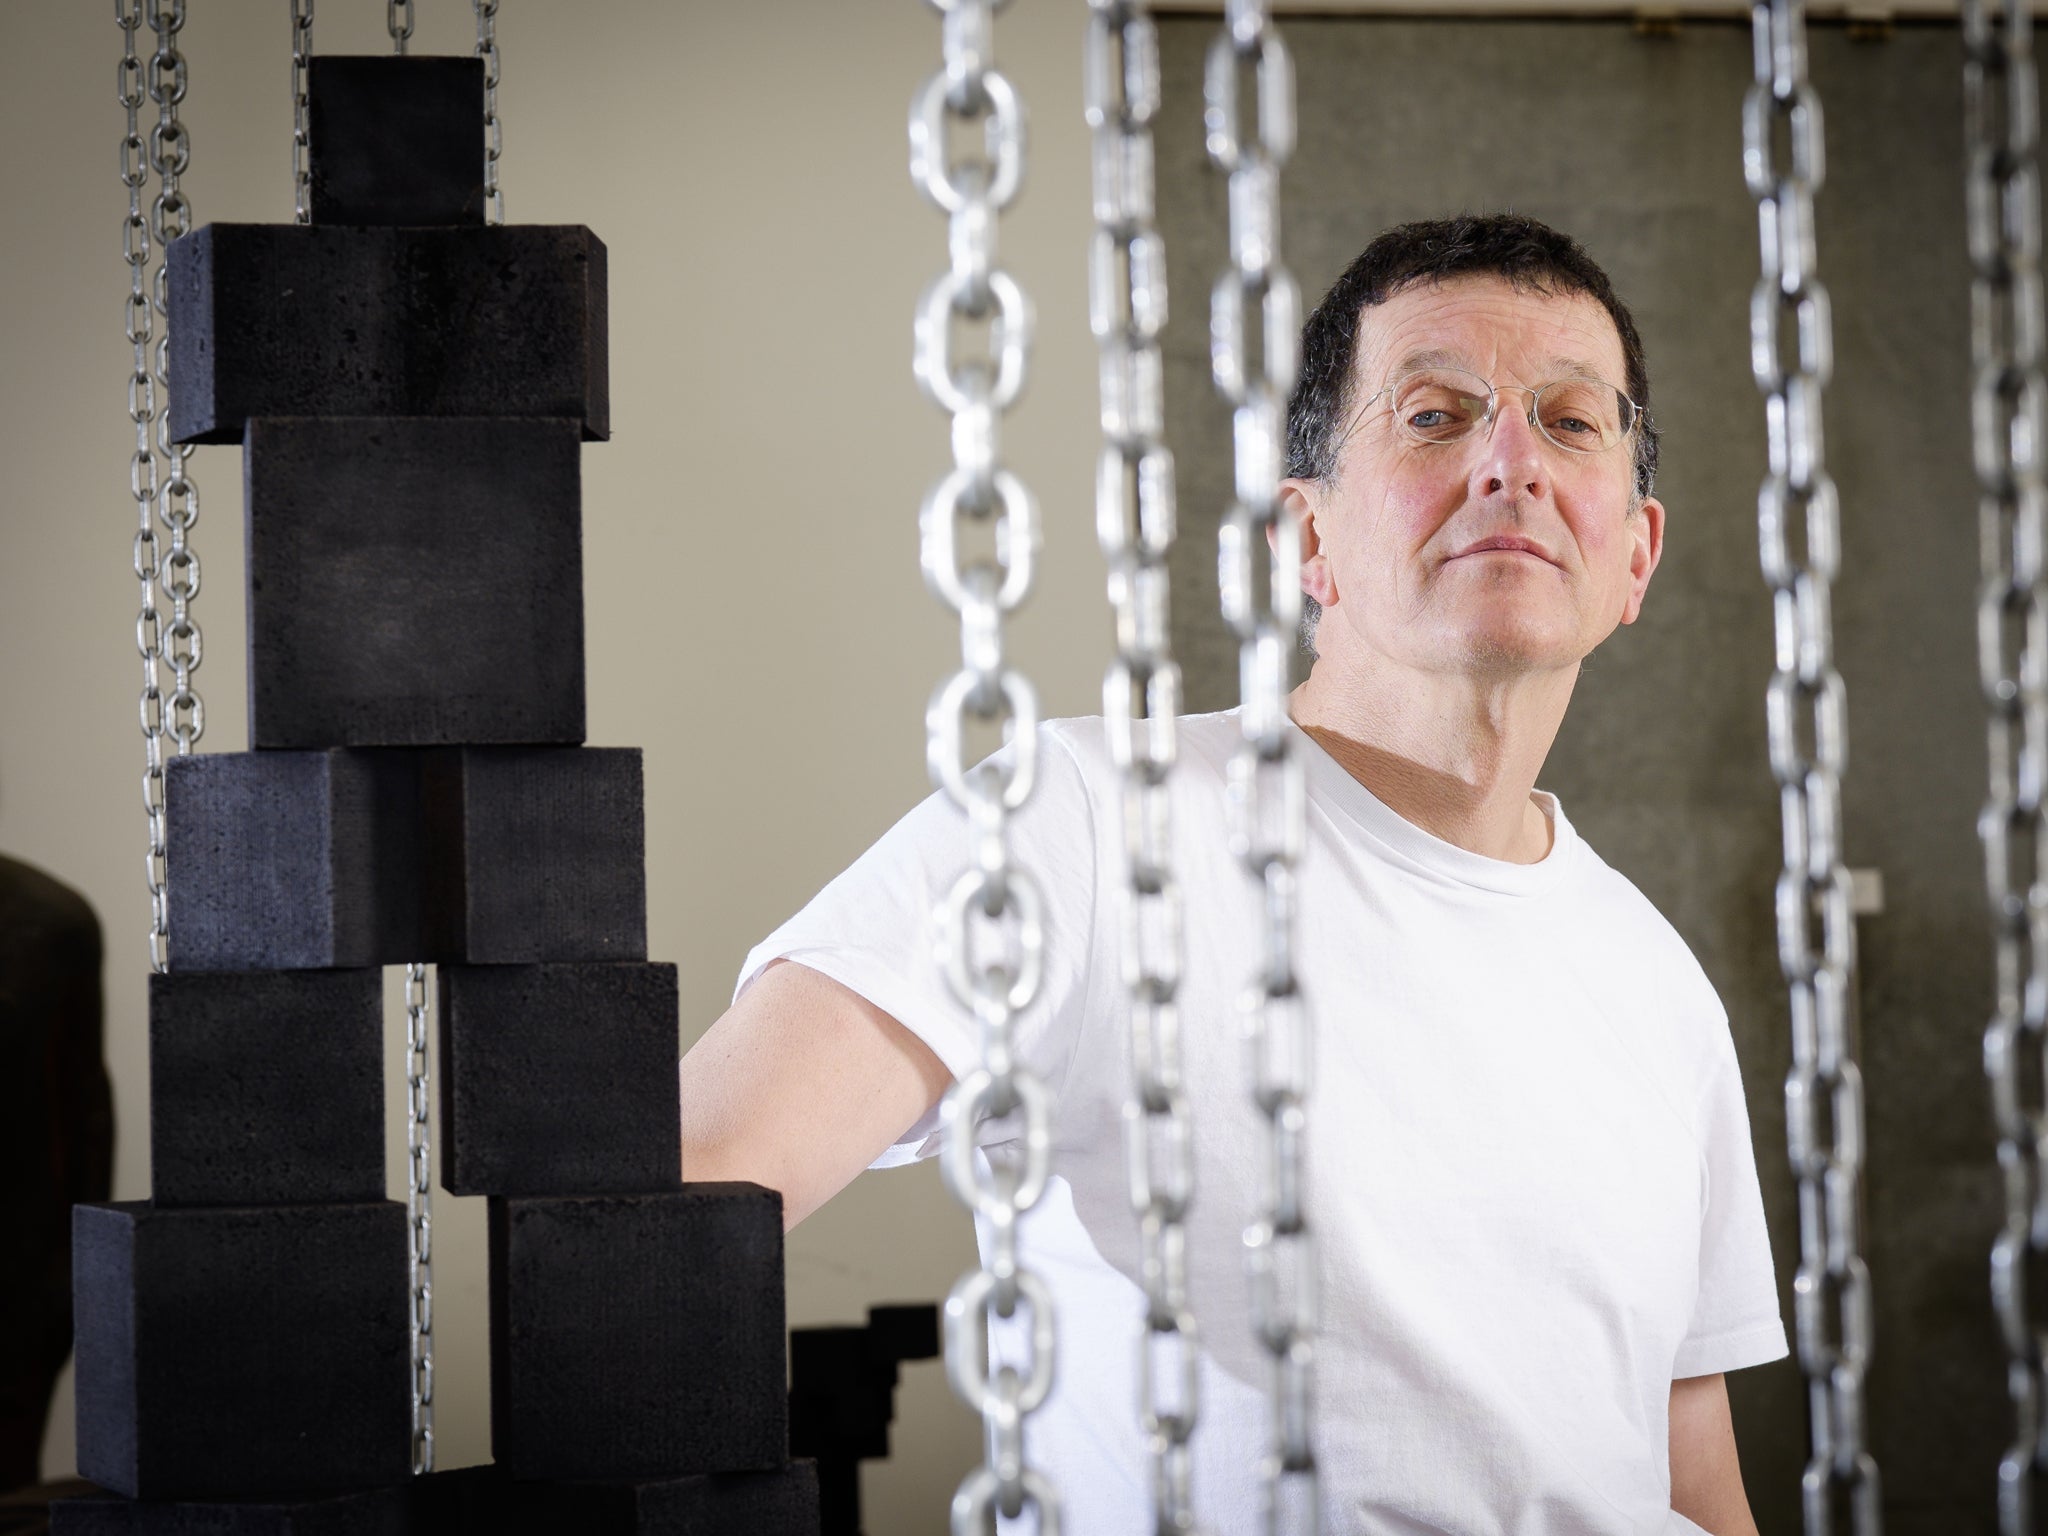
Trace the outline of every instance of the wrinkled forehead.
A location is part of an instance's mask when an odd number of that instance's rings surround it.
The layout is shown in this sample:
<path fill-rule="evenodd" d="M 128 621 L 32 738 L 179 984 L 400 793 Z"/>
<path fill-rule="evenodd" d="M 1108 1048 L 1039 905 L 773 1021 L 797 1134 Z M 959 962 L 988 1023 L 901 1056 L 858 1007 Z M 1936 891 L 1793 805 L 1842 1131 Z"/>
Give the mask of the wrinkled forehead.
<path fill-rule="evenodd" d="M 1590 377 L 1626 388 L 1625 361 L 1619 332 L 1604 306 L 1587 294 L 1520 287 L 1488 274 L 1416 282 L 1361 312 L 1356 382 L 1368 390 L 1379 388 L 1389 377 L 1416 367 L 1458 366 L 1495 381 L 1534 384 L 1569 377 Z"/>

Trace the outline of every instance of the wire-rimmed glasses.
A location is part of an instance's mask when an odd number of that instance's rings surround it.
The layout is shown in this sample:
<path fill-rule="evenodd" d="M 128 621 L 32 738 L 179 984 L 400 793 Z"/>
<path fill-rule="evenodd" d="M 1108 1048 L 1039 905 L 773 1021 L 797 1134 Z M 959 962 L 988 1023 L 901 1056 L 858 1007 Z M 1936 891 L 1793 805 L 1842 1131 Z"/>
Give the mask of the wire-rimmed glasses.
<path fill-rule="evenodd" d="M 1462 368 L 1434 366 L 1410 369 L 1392 378 L 1381 390 L 1361 403 L 1352 430 L 1384 399 L 1391 399 L 1394 428 L 1404 439 L 1424 445 L 1449 445 L 1491 430 L 1503 391 L 1520 391 L 1528 396 L 1527 421 L 1546 441 L 1570 453 L 1591 455 L 1607 452 L 1627 441 L 1643 416 L 1642 408 L 1625 392 L 1593 375 L 1571 375 L 1536 386 L 1496 384 Z"/>

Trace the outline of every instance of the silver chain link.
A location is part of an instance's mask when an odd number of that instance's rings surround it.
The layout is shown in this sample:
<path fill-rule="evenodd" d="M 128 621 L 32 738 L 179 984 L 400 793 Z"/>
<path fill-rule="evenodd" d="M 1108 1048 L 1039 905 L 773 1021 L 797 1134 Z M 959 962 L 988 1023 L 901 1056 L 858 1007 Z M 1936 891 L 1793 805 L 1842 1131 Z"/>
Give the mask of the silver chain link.
<path fill-rule="evenodd" d="M 186 64 L 175 43 L 185 15 L 182 0 L 116 0 L 115 16 L 125 45 L 117 76 L 117 101 L 126 116 L 118 161 L 130 204 L 123 228 L 123 254 L 131 276 L 123 327 L 132 351 L 127 404 L 136 435 L 130 468 L 130 488 L 138 521 L 131 558 L 141 597 L 135 635 L 144 670 L 139 712 L 145 747 L 143 797 L 147 820 L 145 871 L 151 902 L 149 949 L 153 970 L 167 971 L 168 895 L 165 862 L 164 737 L 169 734 L 181 756 L 190 752 L 204 731 L 203 704 L 190 682 L 201 661 L 202 639 L 190 607 L 199 590 L 200 568 L 189 537 L 200 511 L 197 488 L 185 469 L 189 450 L 169 440 L 166 291 L 161 256 L 167 244 L 190 229 L 190 211 L 178 181 L 189 164 L 190 140 L 176 113 L 186 91 Z M 158 37 L 146 66 L 136 44 L 145 19 Z M 145 98 L 158 105 L 158 121 L 145 141 L 140 116 Z M 159 191 L 145 216 L 142 196 L 154 169 Z M 159 520 L 171 534 L 170 551 L 162 551 L 155 526 Z M 168 700 L 163 692 L 161 670 L 169 662 L 174 680 Z M 171 605 L 168 627 L 158 603 L 159 590 Z"/>
<path fill-rule="evenodd" d="M 1200 1338 L 1188 1296 L 1186 1221 L 1193 1190 L 1193 1123 L 1183 1079 L 1179 993 L 1184 956 L 1182 892 L 1173 868 L 1169 777 L 1175 765 L 1182 678 L 1170 644 L 1168 554 L 1176 533 L 1174 468 L 1164 435 L 1161 336 L 1168 309 L 1163 245 L 1155 224 L 1153 121 L 1160 105 L 1158 37 L 1144 0 L 1091 0 L 1084 63 L 1085 113 L 1093 138 L 1094 233 L 1089 262 L 1091 325 L 1099 344 L 1102 447 L 1096 485 L 1096 522 L 1115 619 L 1117 654 L 1104 680 L 1104 712 L 1110 749 L 1124 781 L 1120 821 L 1128 873 L 1122 897 L 1122 966 L 1129 997 L 1132 1088 L 1124 1113 L 1130 1198 L 1139 1223 L 1145 1309 L 1139 1344 L 1139 1411 L 1152 1462 L 1155 1533 L 1166 1536 L 1194 1531 L 1190 1441 L 1198 1419 Z"/>
<path fill-rule="evenodd" d="M 413 0 L 387 0 L 387 31 L 392 41 L 394 54 L 401 57 L 407 55 L 409 42 L 413 34 L 415 21 Z"/>
<path fill-rule="evenodd" d="M 1211 346 L 1214 381 L 1233 409 L 1234 495 L 1219 534 L 1223 615 L 1240 639 L 1241 740 L 1228 771 L 1232 847 L 1259 887 L 1261 962 L 1244 998 L 1252 1100 L 1264 1127 L 1261 1206 L 1245 1235 L 1253 1329 L 1272 1362 L 1271 1433 L 1263 1470 L 1265 1531 L 1314 1532 L 1320 1528 L 1319 1476 L 1315 1446 L 1315 1347 L 1319 1279 L 1305 1192 L 1306 1103 L 1312 1081 L 1310 1020 L 1295 965 L 1296 868 L 1305 840 L 1305 792 L 1300 761 L 1288 748 L 1289 661 L 1300 612 L 1300 533 L 1279 502 L 1285 457 L 1287 403 L 1298 372 L 1300 294 L 1280 255 L 1280 177 L 1296 138 L 1292 61 L 1263 0 L 1226 0 L 1224 27 L 1210 47 L 1205 68 L 1205 121 L 1209 156 L 1228 177 L 1229 263 L 1211 293 Z M 1255 109 L 1248 124 L 1240 102 L 1248 76 Z M 1265 584 L 1255 575 L 1262 560 L 1269 566 Z"/>
<path fill-rule="evenodd" d="M 502 127 L 497 110 L 497 93 L 500 77 L 500 54 L 494 30 L 499 0 L 473 0 L 476 29 L 475 56 L 483 61 L 484 71 L 485 150 L 484 185 L 486 219 L 489 224 L 504 224 L 504 201 L 499 179 L 499 163 L 502 147 Z"/>
<path fill-rule="evenodd" d="M 1029 680 L 1005 660 L 1004 619 L 1029 593 L 1040 538 L 1037 508 L 1023 484 L 999 463 L 1000 418 L 1023 389 L 1033 319 L 1024 292 L 996 263 L 998 218 L 1017 195 L 1024 159 L 1023 109 L 1013 85 L 994 67 L 994 14 L 1003 0 L 930 0 L 942 16 L 942 66 L 916 91 L 908 120 L 912 182 L 949 218 L 949 264 L 918 302 L 914 331 L 914 371 L 924 393 L 952 417 L 953 468 L 927 494 L 920 513 L 921 564 L 927 585 L 960 616 L 962 664 L 934 693 L 926 716 L 927 760 L 934 782 L 968 818 L 972 862 L 935 910 L 939 961 L 950 992 L 979 1024 L 979 1064 L 951 1086 L 943 1102 L 942 1173 L 955 1196 L 979 1218 L 989 1255 L 952 1287 L 945 1306 L 946 1368 L 954 1389 L 984 1419 L 986 1460 L 964 1479 L 951 1502 L 953 1536 L 993 1532 L 997 1510 L 1012 1518 L 1034 1507 L 1041 1536 L 1058 1536 L 1061 1506 L 1054 1486 L 1026 1460 L 1025 1422 L 1054 1384 L 1055 1317 L 1050 1289 L 1019 1257 L 1018 1222 L 1044 1194 L 1051 1162 L 1048 1090 L 1015 1054 L 1014 1021 L 1039 992 L 1043 967 L 1043 902 L 1038 882 L 1012 859 L 1008 818 L 1027 801 L 1036 773 L 1038 701 Z M 990 1370 L 991 1318 L 1013 1319 L 1021 1307 L 1028 1316 L 1025 1360 Z M 1003 728 L 1010 754 L 969 767 L 965 760 L 969 723 Z M 993 531 L 994 558 L 962 558 L 962 523 Z M 981 1121 L 1015 1115 L 1016 1137 L 984 1150 L 976 1142 Z M 978 148 L 955 155 L 948 135 L 955 127 L 978 135 Z"/>
<path fill-rule="evenodd" d="M 2042 1147 L 2048 1132 L 2042 1057 L 2048 1011 L 2048 903 L 2036 857 L 2048 840 L 2048 571 L 2044 571 L 2043 542 L 2048 535 L 2048 488 L 2040 453 L 2048 423 L 2048 377 L 2044 377 L 2037 89 L 2029 9 L 2023 0 L 1985 0 L 1963 0 L 1969 237 L 1973 270 L 1973 455 L 1981 489 L 1979 508 L 1983 577 L 1977 611 L 1981 678 L 1988 708 L 1989 797 L 1980 817 L 1995 951 L 1995 1011 L 1983 1039 L 2006 1192 L 2006 1218 L 1992 1248 L 1991 1291 L 2006 1350 L 2016 1432 L 1997 1469 L 2000 1536 L 2032 1536 L 2048 1463 L 2043 1444 L 2044 1370 L 2042 1325 L 2029 1314 L 2028 1278 L 2048 1257 L 2048 1183 L 2043 1176 Z"/>
<path fill-rule="evenodd" d="M 292 0 L 291 15 L 292 29 L 291 84 L 293 112 L 292 163 L 295 222 L 302 224 L 310 222 L 309 60 L 311 55 L 314 0 Z"/>
<path fill-rule="evenodd" d="M 1775 669 L 1766 700 L 1771 766 L 1781 793 L 1784 859 L 1775 901 L 1779 954 L 1790 997 L 1792 1064 L 1786 1083 L 1788 1144 L 1799 1200 L 1800 1256 L 1794 1284 L 1798 1357 L 1808 1385 L 1811 1453 L 1801 1481 L 1807 1536 L 1834 1532 L 1837 1491 L 1846 1490 L 1855 1536 L 1881 1532 L 1880 1472 L 1865 1443 L 1864 1383 L 1872 1348 L 1871 1284 L 1859 1237 L 1865 1110 L 1851 1026 L 1856 954 L 1849 876 L 1841 857 L 1841 778 L 1846 758 L 1845 690 L 1832 653 L 1831 590 L 1841 558 L 1838 501 L 1824 462 L 1821 406 L 1833 359 L 1828 295 L 1816 272 L 1814 197 L 1825 176 L 1821 104 L 1808 79 L 1805 17 L 1801 0 L 1757 0 L 1753 7 L 1755 78 L 1742 112 L 1745 179 L 1758 207 L 1762 273 L 1751 302 L 1751 367 L 1767 408 L 1769 469 L 1759 495 L 1761 564 L 1775 601 Z M 1783 355 L 1787 322 L 1794 332 L 1794 359 Z"/>
<path fill-rule="evenodd" d="M 429 1000 L 425 964 L 411 963 L 406 970 L 408 1125 L 408 1192 L 410 1299 L 410 1341 L 413 1367 L 412 1396 L 413 1468 L 417 1476 L 433 1472 L 435 1459 L 433 1394 L 431 1098 L 429 1064 Z"/>

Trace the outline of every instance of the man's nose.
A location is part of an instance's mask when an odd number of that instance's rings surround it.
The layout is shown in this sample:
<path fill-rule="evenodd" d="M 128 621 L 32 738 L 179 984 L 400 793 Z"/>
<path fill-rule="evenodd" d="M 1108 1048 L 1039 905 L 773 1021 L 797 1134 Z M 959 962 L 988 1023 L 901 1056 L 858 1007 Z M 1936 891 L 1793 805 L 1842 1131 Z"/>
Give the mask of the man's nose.
<path fill-rule="evenodd" d="M 1482 451 L 1474 470 L 1474 489 L 1484 496 L 1506 494 L 1512 499 L 1525 494 L 1540 498 L 1549 492 L 1550 466 L 1544 440 L 1530 419 L 1528 397 L 1520 391 L 1504 391 L 1496 397 L 1495 413 L 1483 440 Z"/>

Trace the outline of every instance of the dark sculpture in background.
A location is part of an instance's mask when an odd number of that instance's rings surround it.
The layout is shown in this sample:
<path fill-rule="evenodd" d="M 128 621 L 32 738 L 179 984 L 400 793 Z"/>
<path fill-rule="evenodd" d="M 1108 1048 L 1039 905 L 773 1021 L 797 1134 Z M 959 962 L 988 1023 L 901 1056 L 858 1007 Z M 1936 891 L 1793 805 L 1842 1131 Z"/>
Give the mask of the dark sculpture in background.
<path fill-rule="evenodd" d="M 6 1352 L 0 1355 L 0 1494 L 35 1483 L 52 1390 L 72 1347 L 70 1209 L 74 1202 L 106 1199 L 111 1189 L 113 1126 L 111 1091 L 102 1059 L 101 930 L 84 896 L 30 864 L 0 855 L 0 1175 L 0 1230 L 8 1233 L 8 1257 L 0 1266 L 0 1318 L 6 1319 Z"/>

